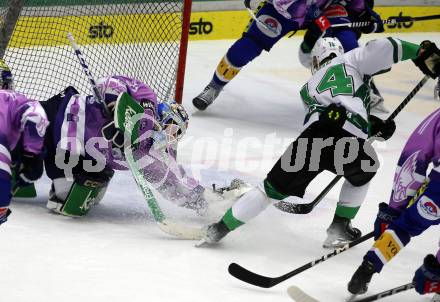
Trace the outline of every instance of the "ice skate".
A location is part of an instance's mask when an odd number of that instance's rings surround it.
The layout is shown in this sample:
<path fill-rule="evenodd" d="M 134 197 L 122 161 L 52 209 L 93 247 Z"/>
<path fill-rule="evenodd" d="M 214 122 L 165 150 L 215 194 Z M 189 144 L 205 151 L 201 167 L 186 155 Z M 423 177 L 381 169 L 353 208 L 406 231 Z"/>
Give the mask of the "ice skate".
<path fill-rule="evenodd" d="M 211 105 L 218 96 L 222 89 L 223 88 L 219 88 L 212 86 L 214 85 L 209 84 L 198 96 L 193 99 L 193 104 L 196 108 L 200 110 L 204 110 L 210 105 Z"/>
<path fill-rule="evenodd" d="M 225 223 L 221 220 L 221 221 L 207 226 L 205 229 L 205 234 L 203 238 L 197 243 L 196 247 L 200 247 L 202 246 L 209 245 L 217 243 L 230 232 Z"/>
<path fill-rule="evenodd" d="M 335 216 L 335 218 L 330 226 L 327 230 L 327 239 L 324 241 L 323 246 L 324 248 L 335 249 L 340 248 L 353 241 L 361 237 L 361 232 L 359 229 L 352 227 L 350 219 L 345 218 L 341 217 Z"/>
<path fill-rule="evenodd" d="M 368 286 L 375 271 L 374 265 L 370 262 L 364 260 L 360 267 L 358 268 L 352 277 L 348 284 L 348 290 L 351 294 L 356 295 L 363 294 L 367 292 L 368 288 Z"/>
<path fill-rule="evenodd" d="M 440 293 L 436 293 L 433 297 L 431 301 L 432 302 L 440 302 Z"/>

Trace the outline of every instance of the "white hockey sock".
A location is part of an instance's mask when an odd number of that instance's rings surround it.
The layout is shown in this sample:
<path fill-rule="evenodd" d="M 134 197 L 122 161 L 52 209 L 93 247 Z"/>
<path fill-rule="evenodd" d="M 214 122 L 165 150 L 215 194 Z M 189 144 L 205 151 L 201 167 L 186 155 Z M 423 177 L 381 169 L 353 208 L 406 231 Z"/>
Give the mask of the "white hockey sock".
<path fill-rule="evenodd" d="M 345 217 L 351 219 L 355 217 L 366 196 L 369 187 L 369 183 L 365 184 L 366 185 L 356 187 L 346 180 L 345 180 L 342 187 L 340 192 L 339 201 L 337 205 L 336 214 L 341 217 Z"/>

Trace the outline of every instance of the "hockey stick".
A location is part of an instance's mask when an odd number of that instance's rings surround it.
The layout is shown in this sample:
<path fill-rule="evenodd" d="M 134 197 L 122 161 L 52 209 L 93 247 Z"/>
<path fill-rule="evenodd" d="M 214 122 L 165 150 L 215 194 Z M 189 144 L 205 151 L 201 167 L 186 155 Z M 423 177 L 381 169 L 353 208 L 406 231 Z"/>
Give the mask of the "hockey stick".
<path fill-rule="evenodd" d="M 198 240 L 203 237 L 203 231 L 197 228 L 190 228 L 183 225 L 177 224 L 166 219 L 156 199 L 150 189 L 146 180 L 142 176 L 132 155 L 131 145 L 126 149 L 126 158 L 133 176 L 144 197 L 146 200 L 152 214 L 159 228 L 166 233 L 180 238 L 187 239 Z M 105 114 L 110 118 L 110 113 L 97 86 L 92 74 L 83 56 L 81 51 L 72 34 L 68 32 L 67 36 L 83 69 L 84 72 L 88 78 L 96 97 L 103 108 Z M 128 110 L 126 114 L 131 113 Z"/>
<path fill-rule="evenodd" d="M 391 17 L 385 20 L 382 20 L 383 25 L 393 25 L 398 23 L 413 22 L 423 21 L 434 20 L 440 19 L 440 15 L 427 15 L 429 16 L 409 17 L 404 16 L 400 17 Z M 347 23 L 337 24 L 333 24 L 329 27 L 334 28 L 344 27 L 347 28 L 360 28 L 368 26 L 375 22 L 372 21 L 361 21 L 357 22 Z"/>
<path fill-rule="evenodd" d="M 351 299 L 347 302 L 369 302 L 378 300 L 398 293 L 404 291 L 411 289 L 414 287 L 413 283 L 409 283 L 386 291 L 357 300 L 353 300 Z M 307 294 L 297 286 L 290 286 L 287 290 L 288 295 L 296 302 L 320 302 L 316 299 Z"/>
<path fill-rule="evenodd" d="M 392 289 L 384 291 L 380 293 L 373 295 L 357 300 L 352 300 L 352 302 L 367 302 L 374 301 L 405 291 L 414 288 L 414 284 L 413 283 L 409 283 L 404 285 L 396 287 Z"/>
<path fill-rule="evenodd" d="M 68 32 L 67 37 L 69 40 L 72 47 L 73 48 L 81 66 L 82 66 L 84 72 L 88 79 L 97 100 L 101 106 L 104 112 L 107 117 L 110 117 L 110 112 L 108 108 L 104 102 L 104 99 L 97 87 L 96 83 L 90 70 L 78 45 L 76 42 L 72 33 Z"/>
<path fill-rule="evenodd" d="M 257 274 L 246 269 L 238 264 L 234 263 L 230 263 L 228 270 L 231 275 L 240 280 L 253 285 L 265 288 L 270 288 L 300 273 L 315 266 L 316 265 L 329 259 L 371 238 L 374 236 L 374 232 L 370 232 L 356 240 L 351 242 L 347 244 L 343 247 L 335 250 L 331 253 L 325 255 L 300 267 L 293 270 L 285 274 L 278 277 L 269 277 Z"/>
<path fill-rule="evenodd" d="M 323 198 L 334 186 L 342 177 L 341 175 L 337 175 L 317 197 L 311 203 L 305 204 L 296 204 L 283 201 L 278 202 L 276 205 L 277 208 L 285 212 L 295 214 L 306 214 L 312 211 L 313 209 Z M 386 122 L 393 120 L 406 106 L 413 98 L 417 93 L 426 83 L 430 78 L 427 74 L 420 81 L 406 97 L 387 119 Z M 380 137 L 381 133 L 378 133 L 377 136 Z"/>
<path fill-rule="evenodd" d="M 326 187 L 311 203 L 305 204 L 298 204 L 282 201 L 277 202 L 277 203 L 273 205 L 284 212 L 295 214 L 307 214 L 311 212 L 314 208 L 327 194 L 339 181 L 342 177 L 342 175 L 337 175 Z"/>

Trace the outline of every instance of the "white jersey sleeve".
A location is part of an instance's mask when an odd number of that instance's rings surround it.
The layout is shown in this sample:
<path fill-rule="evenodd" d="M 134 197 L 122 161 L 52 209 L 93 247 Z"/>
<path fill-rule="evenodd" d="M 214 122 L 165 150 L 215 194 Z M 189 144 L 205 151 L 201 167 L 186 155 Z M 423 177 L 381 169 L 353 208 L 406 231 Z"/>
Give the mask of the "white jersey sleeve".
<path fill-rule="evenodd" d="M 366 46 L 354 49 L 346 54 L 346 60 L 350 63 L 355 66 L 359 73 L 370 76 L 388 71 L 392 65 L 400 61 L 402 61 L 415 58 L 419 49 L 419 45 L 389 37 L 370 41 Z"/>

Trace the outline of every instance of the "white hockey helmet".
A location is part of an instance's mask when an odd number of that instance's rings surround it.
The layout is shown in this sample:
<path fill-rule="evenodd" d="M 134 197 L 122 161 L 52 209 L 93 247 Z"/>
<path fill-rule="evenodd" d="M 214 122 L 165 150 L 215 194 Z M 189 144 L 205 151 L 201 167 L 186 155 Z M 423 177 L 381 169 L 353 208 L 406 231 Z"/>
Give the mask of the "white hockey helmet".
<path fill-rule="evenodd" d="M 321 62 L 333 54 L 337 56 L 344 54 L 344 50 L 342 45 L 338 39 L 330 37 L 322 38 L 317 40 L 311 52 L 311 61 L 312 59 L 311 70 L 312 74 L 313 74 L 322 67 Z"/>

